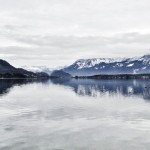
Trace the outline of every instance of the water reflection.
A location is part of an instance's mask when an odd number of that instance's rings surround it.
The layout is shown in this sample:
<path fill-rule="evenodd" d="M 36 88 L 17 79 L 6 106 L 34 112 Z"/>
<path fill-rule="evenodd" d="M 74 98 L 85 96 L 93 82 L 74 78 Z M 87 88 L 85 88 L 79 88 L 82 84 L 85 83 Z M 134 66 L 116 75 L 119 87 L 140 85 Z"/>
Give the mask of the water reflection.
<path fill-rule="evenodd" d="M 115 94 L 120 94 L 124 96 L 135 96 L 139 97 L 140 96 L 144 98 L 142 99 L 149 100 L 150 100 L 150 81 L 148 80 L 101 80 L 85 79 L 81 79 L 75 80 L 77 79 L 66 80 L 54 79 L 51 81 L 55 84 L 63 85 L 64 86 L 68 86 L 73 88 L 74 92 L 81 96 L 86 96 L 95 97 L 102 96 L 106 94 L 107 94 L 110 96 L 117 95 Z"/>
<path fill-rule="evenodd" d="M 36 83 L 49 84 L 52 82 L 53 84 L 60 85 L 64 86 L 71 87 L 76 94 L 80 96 L 87 96 L 94 97 L 105 96 L 106 94 L 110 96 L 117 95 L 115 94 L 120 94 L 123 96 L 134 96 L 139 97 L 139 96 L 146 100 L 150 100 L 150 81 L 148 80 L 103 80 L 83 79 L 50 79 L 52 80 L 44 79 L 40 79 L 42 80 L 36 79 L 19 79 L 11 80 L 13 79 L 9 79 L 5 80 L 0 80 L 0 95 L 4 95 L 8 93 L 14 86 L 19 86 L 27 84 Z"/>
<path fill-rule="evenodd" d="M 48 79 L 0 79 L 0 95 L 4 95 L 8 93 L 14 86 L 19 86 L 31 83 L 45 83 L 43 84 L 47 83 Z"/>
<path fill-rule="evenodd" d="M 150 96 L 149 81 L 141 80 L 115 80 L 104 80 L 77 80 L 73 79 L 69 80 L 64 80 L 55 79 L 51 80 L 0 80 L 0 133 L 1 137 L 0 140 L 0 150 L 69 150 L 128 150 L 134 150 L 132 149 L 141 150 L 149 150 L 150 144 L 150 104 L 142 100 L 143 99 L 150 100 Z"/>

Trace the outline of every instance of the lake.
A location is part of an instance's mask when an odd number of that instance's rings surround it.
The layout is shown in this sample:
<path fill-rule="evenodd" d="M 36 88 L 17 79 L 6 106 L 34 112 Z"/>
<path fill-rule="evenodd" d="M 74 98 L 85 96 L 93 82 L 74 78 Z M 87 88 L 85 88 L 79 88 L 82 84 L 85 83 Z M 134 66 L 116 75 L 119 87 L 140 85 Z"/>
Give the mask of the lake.
<path fill-rule="evenodd" d="M 150 144 L 150 80 L 107 80 L 73 79 L 33 80 L 4 80 L 0 80 L 0 136 L 1 134 L 0 143 L 0 150 L 149 150 Z"/>

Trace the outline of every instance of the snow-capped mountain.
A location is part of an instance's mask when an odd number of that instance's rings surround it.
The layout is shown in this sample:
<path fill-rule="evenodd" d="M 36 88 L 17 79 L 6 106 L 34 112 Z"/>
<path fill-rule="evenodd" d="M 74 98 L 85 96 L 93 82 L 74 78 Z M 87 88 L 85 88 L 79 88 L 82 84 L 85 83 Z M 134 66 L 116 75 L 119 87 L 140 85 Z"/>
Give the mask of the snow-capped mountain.
<path fill-rule="evenodd" d="M 52 71 L 58 70 L 60 70 L 65 67 L 51 68 L 49 68 L 45 66 L 22 66 L 22 68 L 27 69 L 25 70 L 31 71 L 35 73 L 43 72 L 48 74 L 49 75 L 50 75 L 54 72 Z"/>
<path fill-rule="evenodd" d="M 142 57 L 126 58 L 105 58 L 86 59 L 82 59 L 78 60 L 70 66 L 65 68 L 64 69 L 65 72 L 69 73 L 74 76 L 88 76 L 104 74 L 141 74 L 150 73 L 150 55 L 146 55 Z"/>
<path fill-rule="evenodd" d="M 34 72 L 34 73 L 43 72 L 48 73 L 46 74 L 51 75 L 51 73 L 55 70 L 51 68 L 47 68 L 46 66 L 22 66 L 22 68 L 26 69 L 26 70 Z"/>

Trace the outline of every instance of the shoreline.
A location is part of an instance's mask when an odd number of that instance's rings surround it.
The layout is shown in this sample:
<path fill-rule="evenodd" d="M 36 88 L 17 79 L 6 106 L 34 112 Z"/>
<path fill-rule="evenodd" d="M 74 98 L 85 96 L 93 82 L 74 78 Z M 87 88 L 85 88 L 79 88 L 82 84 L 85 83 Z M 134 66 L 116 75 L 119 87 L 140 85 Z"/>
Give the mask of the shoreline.
<path fill-rule="evenodd" d="M 27 79 L 31 80 L 32 78 L 32 80 L 45 79 L 90 79 L 105 80 L 131 80 L 129 79 L 133 80 L 135 79 L 139 80 L 137 79 L 142 80 L 149 80 L 150 78 L 150 74 L 118 74 L 116 75 L 101 75 L 85 76 L 78 76 L 64 77 L 58 76 L 60 77 L 56 76 L 42 77 L 0 77 L 0 80 L 9 79 Z"/>

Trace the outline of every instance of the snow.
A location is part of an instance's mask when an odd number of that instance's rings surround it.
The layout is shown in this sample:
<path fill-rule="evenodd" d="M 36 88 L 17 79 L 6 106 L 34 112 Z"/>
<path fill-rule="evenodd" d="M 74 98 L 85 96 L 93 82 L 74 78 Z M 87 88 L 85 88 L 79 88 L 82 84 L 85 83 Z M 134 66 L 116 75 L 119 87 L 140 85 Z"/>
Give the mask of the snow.
<path fill-rule="evenodd" d="M 78 71 L 78 73 L 83 75 L 84 74 L 85 74 L 88 72 L 92 74 L 100 73 L 104 73 L 104 74 L 108 72 L 109 73 L 117 73 L 118 70 L 118 73 L 142 73 L 149 72 L 150 70 L 150 55 L 146 56 L 130 58 L 103 58 L 85 59 L 81 59 L 76 61 L 75 63 L 68 67 L 68 68 L 71 73 L 73 69 L 74 73 L 77 69 Z M 85 73 L 82 71 L 82 73 L 80 73 L 82 69 L 85 70 L 86 70 Z"/>
<path fill-rule="evenodd" d="M 26 70 L 31 71 L 36 73 L 40 72 L 44 72 L 50 75 L 52 72 L 53 71 L 55 70 L 51 68 L 47 68 L 46 66 L 22 66 L 22 68 L 24 68 Z"/>
<path fill-rule="evenodd" d="M 127 59 L 125 58 L 115 58 L 117 59 L 113 58 L 97 58 L 93 59 L 81 59 L 75 62 L 74 65 L 75 63 L 78 67 L 78 69 L 86 68 L 90 68 L 95 66 L 101 63 L 106 63 L 106 64 L 118 62 L 124 61 Z"/>
<path fill-rule="evenodd" d="M 134 75 L 135 74 L 139 72 L 139 69 L 134 69 L 136 70 L 133 70 Z"/>
<path fill-rule="evenodd" d="M 144 70 L 148 67 L 144 67 L 142 69 Z"/>
<path fill-rule="evenodd" d="M 116 66 L 121 67 L 125 66 L 121 63 L 117 63 Z"/>
<path fill-rule="evenodd" d="M 105 64 L 114 63 L 118 63 L 116 64 L 120 67 L 123 67 L 123 63 L 121 62 L 124 62 L 130 65 L 127 66 L 130 67 L 134 65 L 133 62 L 131 65 L 130 63 L 138 60 L 139 61 L 143 61 L 144 64 L 150 64 L 150 55 L 146 55 L 142 57 L 125 58 L 102 58 L 86 59 L 81 59 L 77 60 L 74 64 L 76 64 L 78 68 L 78 69 L 87 68 L 95 67 L 95 66 L 100 64 L 101 63 L 107 63 Z"/>
<path fill-rule="evenodd" d="M 127 66 L 127 67 L 131 67 L 135 64 L 133 63 L 128 65 Z"/>

